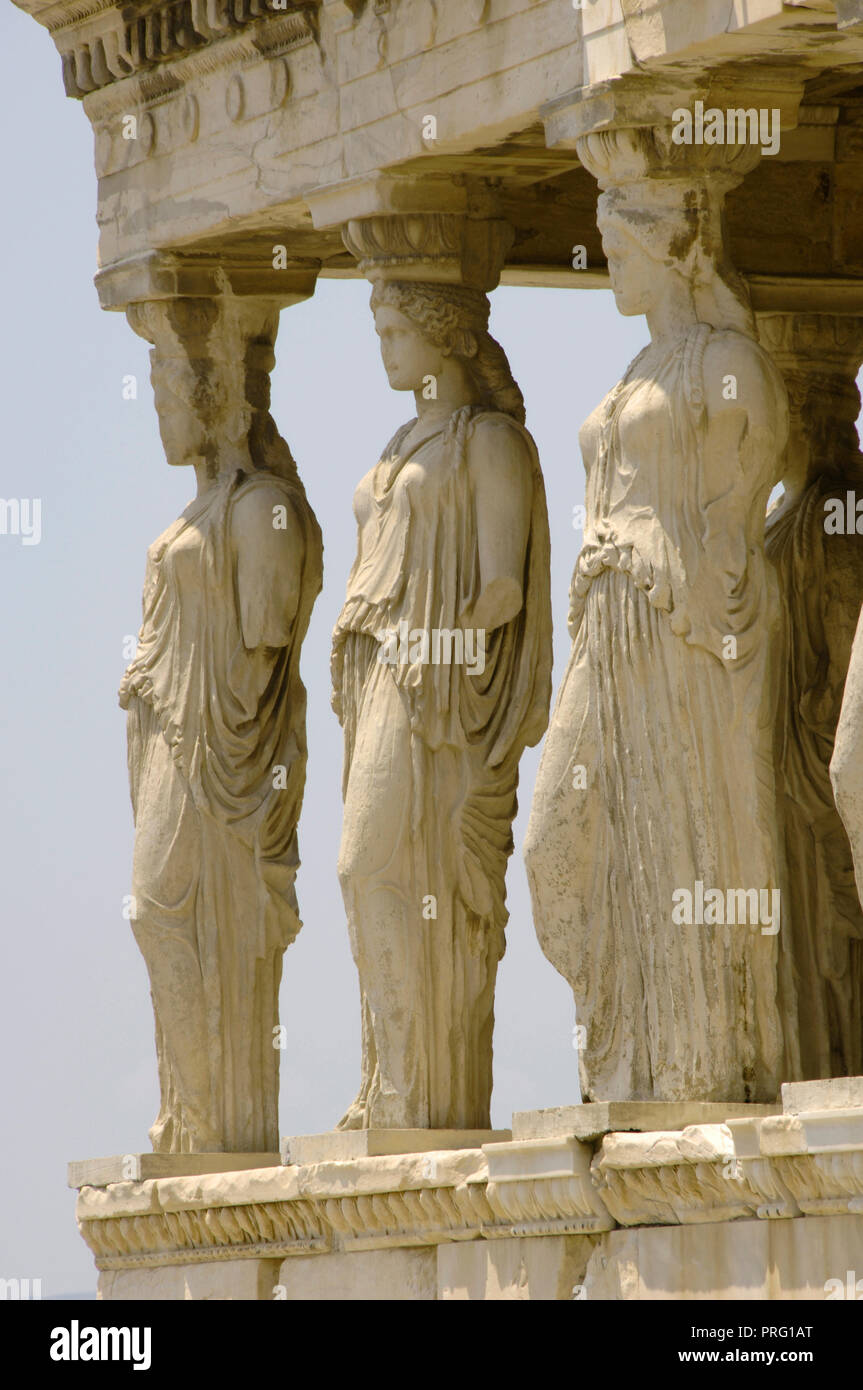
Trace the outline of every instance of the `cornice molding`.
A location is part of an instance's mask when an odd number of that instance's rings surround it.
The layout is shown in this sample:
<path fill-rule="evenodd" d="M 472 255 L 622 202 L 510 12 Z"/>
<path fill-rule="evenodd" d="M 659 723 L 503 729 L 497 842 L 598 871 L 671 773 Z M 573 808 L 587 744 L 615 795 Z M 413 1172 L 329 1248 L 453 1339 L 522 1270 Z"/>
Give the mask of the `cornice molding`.
<path fill-rule="evenodd" d="M 15 0 L 49 30 L 60 53 L 66 94 L 78 99 L 144 73 L 150 73 L 246 32 L 255 44 L 259 39 L 262 54 L 274 46 L 267 41 L 270 29 L 278 30 L 278 43 L 315 38 L 320 0 L 137 0 L 137 4 L 118 6 L 114 0 L 76 0 L 71 4 L 49 4 L 40 8 L 37 0 Z"/>

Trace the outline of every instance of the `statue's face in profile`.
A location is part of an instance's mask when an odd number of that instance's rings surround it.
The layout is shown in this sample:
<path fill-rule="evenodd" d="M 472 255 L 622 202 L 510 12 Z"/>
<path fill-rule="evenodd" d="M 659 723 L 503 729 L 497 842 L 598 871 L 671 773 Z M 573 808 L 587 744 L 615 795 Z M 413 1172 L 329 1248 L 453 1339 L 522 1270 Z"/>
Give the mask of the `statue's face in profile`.
<path fill-rule="evenodd" d="M 611 283 L 618 310 L 623 316 L 633 316 L 648 313 L 653 306 L 662 287 L 661 265 L 640 242 L 635 235 L 624 229 L 618 214 L 600 210 L 598 220 L 604 251 L 607 258 Z"/>
<path fill-rule="evenodd" d="M 395 390 L 421 390 L 428 376 L 438 377 L 443 370 L 444 356 L 440 349 L 430 342 L 412 321 L 399 311 L 384 304 L 375 310 L 375 326 L 380 340 L 381 354 L 390 385 Z"/>
<path fill-rule="evenodd" d="M 168 463 L 172 465 L 190 464 L 208 452 L 208 442 L 205 412 L 195 407 L 200 390 L 199 378 L 188 362 L 180 358 L 160 359 L 153 352 L 151 378 L 159 423 L 160 434 Z"/>

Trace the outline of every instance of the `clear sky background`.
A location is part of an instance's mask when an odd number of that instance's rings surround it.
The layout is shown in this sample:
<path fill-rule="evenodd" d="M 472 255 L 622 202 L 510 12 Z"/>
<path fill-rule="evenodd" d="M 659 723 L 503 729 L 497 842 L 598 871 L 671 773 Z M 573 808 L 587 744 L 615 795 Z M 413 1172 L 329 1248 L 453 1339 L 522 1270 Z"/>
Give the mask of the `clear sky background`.
<path fill-rule="evenodd" d="M 122 912 L 131 870 L 132 822 L 126 774 L 125 719 L 115 696 L 124 668 L 124 639 L 137 633 L 146 547 L 180 512 L 194 492 L 194 476 L 164 463 L 149 382 L 148 349 L 120 315 L 101 312 L 92 280 L 96 267 L 96 190 L 90 126 L 79 103 L 64 98 L 58 55 L 46 31 L 5 0 L 0 0 L 0 138 L 3 147 L 2 286 L 2 452 L 0 497 L 42 499 L 42 543 L 0 535 L 0 897 L 4 942 L 0 997 L 2 1099 L 0 1277 L 41 1278 L 44 1297 L 94 1290 L 96 1269 L 74 1223 L 74 1195 L 64 1186 L 67 1160 L 144 1150 L 159 1098 L 147 973 Z M 352 493 L 398 425 L 412 415 L 412 398 L 390 391 L 378 354 L 365 282 L 321 281 L 312 300 L 283 312 L 273 384 L 273 413 L 298 462 L 325 539 L 325 582 L 303 651 L 302 672 L 309 692 L 307 789 L 300 831 L 299 899 L 305 929 L 286 955 L 280 1008 L 289 1043 L 282 1056 L 281 1125 L 283 1135 L 331 1129 L 355 1095 L 360 1075 L 359 995 L 335 869 L 341 820 L 341 730 L 330 708 L 329 641 L 355 550 Z M 573 508 L 584 500 L 584 478 L 577 437 L 579 427 L 647 339 L 645 321 L 618 317 L 610 292 L 501 288 L 492 295 L 492 331 L 505 347 L 523 394 L 545 472 L 551 528 L 557 688 L 566 662 L 567 591 L 581 536 L 572 527 Z M 541 953 L 534 934 L 521 849 L 540 750 L 529 750 L 521 762 L 520 807 L 508 880 L 508 947 L 497 978 L 493 1125 L 508 1128 L 512 1111 L 578 1101 L 571 992 Z M 138 399 L 123 400 L 123 377 L 138 379 Z"/>

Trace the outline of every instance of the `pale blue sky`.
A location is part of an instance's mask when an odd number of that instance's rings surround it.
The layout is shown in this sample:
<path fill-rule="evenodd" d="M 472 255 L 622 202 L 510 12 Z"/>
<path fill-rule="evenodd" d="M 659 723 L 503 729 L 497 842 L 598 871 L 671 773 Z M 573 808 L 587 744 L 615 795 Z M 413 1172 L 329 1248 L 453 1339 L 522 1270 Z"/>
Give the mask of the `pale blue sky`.
<path fill-rule="evenodd" d="M 95 183 L 90 126 L 81 107 L 64 97 L 58 56 L 46 32 L 5 0 L 0 9 L 0 108 L 6 200 L 2 225 L 4 446 L 0 497 L 42 499 L 42 543 L 0 535 L 0 649 L 3 659 L 0 729 L 2 916 L 6 941 L 0 1012 L 4 1066 L 0 1277 L 42 1278 L 45 1297 L 95 1288 L 93 1260 L 74 1227 L 74 1196 L 65 1189 L 66 1160 L 144 1149 L 158 1100 L 147 973 L 121 910 L 131 865 L 132 827 L 125 765 L 125 722 L 115 696 L 124 667 L 123 638 L 138 631 L 145 548 L 183 508 L 195 488 L 192 475 L 164 464 L 148 378 L 147 347 L 118 315 L 101 312 L 92 280 L 96 268 Z M 353 1097 L 359 1080 L 359 997 L 335 871 L 340 824 L 341 733 L 329 704 L 329 640 L 354 552 L 353 489 L 413 404 L 387 388 L 363 282 L 321 281 L 313 300 L 284 312 L 273 384 L 273 412 L 298 461 L 325 538 L 325 586 L 315 610 L 301 665 L 309 693 L 309 759 L 298 889 L 305 930 L 286 956 L 281 1006 L 289 1042 L 282 1061 L 281 1132 L 307 1134 L 332 1127 Z M 566 656 L 567 589 L 580 538 L 571 526 L 572 510 L 584 497 L 577 429 L 646 340 L 645 321 L 620 319 L 609 292 L 501 288 L 493 295 L 492 330 L 504 345 L 522 389 L 545 471 L 552 536 L 557 688 Z M 493 1124 L 505 1128 L 513 1111 L 577 1100 L 571 993 L 542 955 L 534 935 L 520 850 L 539 755 L 534 749 L 523 757 L 516 848 L 508 878 L 510 921 L 497 992 Z M 123 401 L 122 380 L 129 373 L 138 377 L 138 401 Z"/>

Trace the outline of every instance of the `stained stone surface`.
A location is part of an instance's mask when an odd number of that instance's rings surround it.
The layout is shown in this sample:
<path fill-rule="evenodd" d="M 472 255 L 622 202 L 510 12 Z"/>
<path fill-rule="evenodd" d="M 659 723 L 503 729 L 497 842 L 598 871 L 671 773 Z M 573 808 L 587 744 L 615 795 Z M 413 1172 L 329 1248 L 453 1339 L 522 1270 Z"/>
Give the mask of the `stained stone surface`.
<path fill-rule="evenodd" d="M 131 926 L 149 968 L 162 1106 L 149 1135 L 156 1152 L 272 1152 L 278 1148 L 278 995 L 284 951 L 301 929 L 294 882 L 299 861 L 297 827 L 306 776 L 305 689 L 298 669 L 302 643 L 321 583 L 321 536 L 290 452 L 269 414 L 269 380 L 279 313 L 273 301 L 227 295 L 149 301 L 129 308 L 130 323 L 150 343 L 154 394 L 168 463 L 194 469 L 198 494 L 148 551 L 138 650 L 120 685 L 120 704 L 127 710 L 128 762 L 135 827 Z"/>
<path fill-rule="evenodd" d="M 551 687 L 551 628 L 548 519 L 537 450 L 524 425 L 524 402 L 503 350 L 488 332 L 489 303 L 483 286 L 496 279 L 503 246 L 498 221 L 415 215 L 350 220 L 345 238 L 374 285 L 371 301 L 385 369 L 392 389 L 413 392 L 417 414 L 399 429 L 354 494 L 358 549 L 333 637 L 333 704 L 345 734 L 344 816 L 338 868 L 362 998 L 362 1076 L 359 1094 L 339 1123 L 341 1129 L 487 1129 L 490 1125 L 495 978 L 504 947 L 506 865 L 512 846 L 519 758 L 545 731 Z"/>
<path fill-rule="evenodd" d="M 860 1236 L 854 1219 L 815 1218 L 798 1221 L 738 1221 L 710 1226 L 641 1229 L 613 1232 L 590 1260 L 584 1280 L 584 1294 L 588 1301 L 759 1301 L 766 1300 L 823 1301 L 829 1292 L 828 1281 L 845 1287 L 847 1270 L 859 1267 Z"/>
<path fill-rule="evenodd" d="M 782 1079 L 799 1074 L 792 960 L 780 947 L 781 865 L 777 830 L 771 723 L 779 601 L 763 545 L 765 507 L 781 470 L 788 429 L 787 395 L 780 373 L 758 341 L 746 287 L 730 267 L 723 241 L 723 199 L 753 165 L 751 149 L 678 145 L 665 125 L 584 136 L 577 149 L 601 186 L 599 221 L 618 307 L 624 315 L 646 314 L 652 340 L 581 429 L 580 441 L 587 477 L 585 534 L 570 588 L 571 653 L 543 751 L 524 848 L 536 928 L 543 951 L 571 985 L 586 1040 L 579 1056 L 583 1095 L 590 1100 L 772 1102 Z M 723 909 L 699 920 L 677 915 L 680 894 L 691 901 L 701 886 Z M 771 911 L 739 921 L 726 910 L 729 889 L 751 894 Z"/>
<path fill-rule="evenodd" d="M 863 1076 L 848 1076 L 826 1080 L 784 1084 L 781 1089 L 783 1113 L 796 1114 L 814 1111 L 863 1107 Z"/>
<path fill-rule="evenodd" d="M 384 1129 L 338 1130 L 321 1134 L 283 1138 L 281 1149 L 281 1162 L 287 1165 L 305 1165 L 327 1161 L 451 1150 L 475 1149 L 489 1143 L 503 1142 L 512 1138 L 510 1130 L 463 1131 L 453 1130 L 419 1129 L 407 1130 L 390 1128 Z"/>
<path fill-rule="evenodd" d="M 139 1182 L 159 1178 L 241 1171 L 279 1165 L 281 1161 L 279 1154 L 206 1153 L 174 1154 L 145 1152 L 69 1162 L 67 1169 L 67 1183 L 69 1187 L 79 1189 L 85 1186 L 106 1187 L 116 1182 L 133 1181 Z"/>
<path fill-rule="evenodd" d="M 523 1141 L 569 1135 L 583 1141 L 592 1141 L 609 1132 L 673 1130 L 691 1125 L 723 1123 L 735 1115 L 764 1116 L 781 1112 L 781 1105 L 755 1104 L 741 1106 L 706 1102 L 637 1102 L 611 1101 L 520 1112 L 513 1114 L 513 1140 Z"/>
<path fill-rule="evenodd" d="M 150 548 L 139 650 L 123 682 L 136 835 L 132 924 L 151 976 L 161 1097 L 151 1155 L 134 1155 L 136 1180 L 117 1180 L 116 1159 L 74 1165 L 81 1233 L 95 1254 L 104 1298 L 821 1298 L 855 1266 L 863 1188 L 859 1078 L 863 1054 L 863 586 L 855 497 L 863 476 L 854 427 L 863 316 L 863 0 L 756 0 L 734 3 L 539 0 L 235 3 L 16 1 L 47 29 L 95 135 L 100 299 L 152 342 L 156 404 L 168 461 L 194 467 L 199 496 Z M 321 539 L 289 451 L 270 416 L 267 382 L 280 310 L 312 294 L 317 275 L 366 277 L 390 386 L 414 393 L 415 409 L 356 488 L 357 555 L 333 642 L 333 696 L 345 739 L 344 826 L 338 870 L 363 1004 L 359 1092 L 334 1135 L 293 1138 L 290 1165 L 277 1165 L 278 998 L 283 953 L 301 925 L 294 888 L 306 753 L 299 649 L 321 580 Z M 539 459 L 503 348 L 488 335 L 489 294 L 500 283 L 613 289 L 621 313 L 648 316 L 649 342 L 586 422 L 572 420 L 572 471 L 587 470 L 586 524 L 570 595 L 571 652 L 541 757 L 525 851 L 538 941 L 576 999 L 583 1105 L 517 1115 L 511 1140 L 489 1130 L 496 970 L 505 942 L 505 881 L 522 751 L 543 739 L 549 715 L 551 647 L 548 528 Z M 823 513 L 845 495 L 844 530 L 828 532 Z M 573 294 L 574 365 L 582 349 Z"/>

